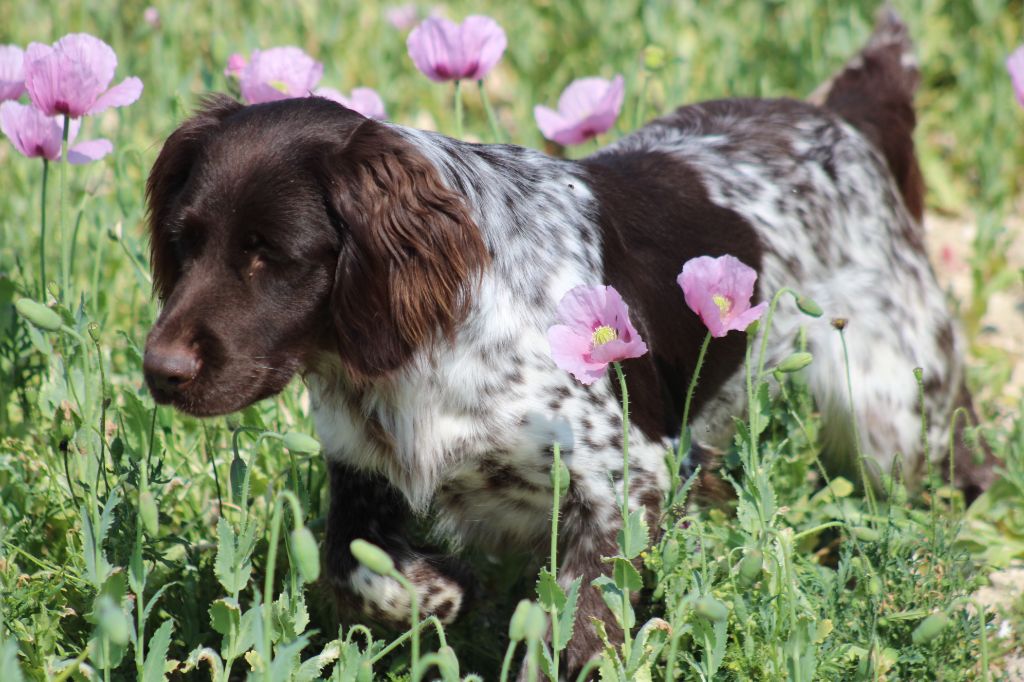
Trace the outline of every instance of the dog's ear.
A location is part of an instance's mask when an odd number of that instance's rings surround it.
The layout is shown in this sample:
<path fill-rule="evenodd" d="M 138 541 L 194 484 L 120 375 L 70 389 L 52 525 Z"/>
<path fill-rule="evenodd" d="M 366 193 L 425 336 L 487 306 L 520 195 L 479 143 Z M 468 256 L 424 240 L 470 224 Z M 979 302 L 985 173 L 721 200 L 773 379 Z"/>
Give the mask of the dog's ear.
<path fill-rule="evenodd" d="M 353 374 L 368 378 L 381 376 L 401 366 L 419 348 L 453 332 L 466 313 L 471 288 L 488 262 L 488 253 L 463 197 L 445 186 L 437 169 L 415 146 L 386 126 L 368 118 L 358 124 L 340 149 L 325 160 L 327 193 L 341 230 L 341 247 L 332 296 L 332 311 L 341 359 Z"/>
<path fill-rule="evenodd" d="M 242 104 L 227 96 L 214 94 L 203 99 L 199 110 L 168 137 L 150 172 L 146 187 L 150 241 L 150 251 L 154 290 L 161 300 L 166 300 L 180 274 L 180 265 L 174 251 L 166 225 L 177 197 L 185 186 L 196 158 L 201 149 L 208 134 L 219 126 L 223 119 L 242 108 Z"/>

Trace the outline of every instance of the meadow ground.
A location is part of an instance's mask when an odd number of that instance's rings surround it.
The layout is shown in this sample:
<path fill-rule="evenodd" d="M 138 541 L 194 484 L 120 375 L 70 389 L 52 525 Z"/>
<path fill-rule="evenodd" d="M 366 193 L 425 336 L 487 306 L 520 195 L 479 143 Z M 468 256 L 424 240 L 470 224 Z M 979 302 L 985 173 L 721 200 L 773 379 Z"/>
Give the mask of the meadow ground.
<path fill-rule="evenodd" d="M 0 3 L 0 44 L 51 43 L 70 31 L 87 31 L 111 44 L 119 57 L 116 80 L 138 75 L 146 86 L 138 103 L 84 119 L 80 138 L 109 137 L 115 150 L 103 160 L 80 167 L 50 163 L 45 199 L 42 164 L 0 141 L 0 679 L 176 679 L 408 679 L 433 664 L 432 676 L 498 679 L 510 640 L 517 653 L 540 651 L 545 618 L 569 611 L 565 596 L 536 581 L 537 560 L 498 563 L 475 556 L 487 598 L 448 631 L 426 624 L 419 658 L 411 656 L 410 635 L 339 626 L 311 572 L 292 523 L 321 534 L 326 501 L 324 466 L 311 443 L 274 434 L 312 433 L 300 385 L 229 418 L 200 421 L 155 406 L 142 386 L 140 347 L 157 311 L 148 272 L 143 197 L 144 180 L 163 140 L 206 92 L 237 88 L 223 73 L 229 54 L 295 44 L 325 64 L 322 84 L 346 91 L 368 85 L 380 92 L 391 120 L 455 134 L 452 84 L 433 84 L 415 69 L 405 50 L 406 30 L 394 28 L 374 2 L 167 2 L 147 23 L 144 2 L 77 2 Z M 845 479 L 825 477 L 816 464 L 816 415 L 798 378 L 787 378 L 784 398 L 755 397 L 750 415 L 761 438 L 739 442 L 727 462 L 739 499 L 728 507 L 689 511 L 678 499 L 667 509 L 658 543 L 643 549 L 644 576 L 620 575 L 645 587 L 635 618 L 631 655 L 609 648 L 601 668 L 606 679 L 767 680 L 907 680 L 1024 679 L 1019 660 L 1024 622 L 1018 563 L 1024 558 L 1024 422 L 1020 420 L 1024 345 L 1020 179 L 1024 152 L 1024 112 L 1015 99 L 1003 62 L 1024 36 L 1024 5 L 1018 0 L 918 0 L 897 4 L 917 43 L 922 69 L 917 144 L 928 186 L 928 231 L 934 261 L 970 340 L 970 378 L 985 435 L 1000 459 L 1001 480 L 967 510 L 957 493 L 932 482 L 912 491 L 888 479 L 884 499 L 865 499 Z M 874 1 L 549 0 L 529 3 L 453 2 L 439 9 L 456 20 L 474 12 L 494 16 L 509 36 L 508 50 L 484 83 L 499 122 L 493 130 L 476 87 L 465 88 L 464 137 L 485 142 L 495 138 L 578 157 L 597 148 L 594 142 L 565 150 L 546 144 L 533 121 L 534 104 L 553 105 L 570 80 L 591 75 L 626 77 L 625 106 L 603 144 L 678 104 L 723 96 L 804 96 L 855 53 L 870 32 Z M 36 326 L 14 311 L 22 297 L 45 302 L 60 316 Z M 297 498 L 302 519 L 279 514 L 287 490 Z M 521 624 L 512 611 L 522 597 L 539 601 Z M 46 295 L 41 292 L 41 261 L 48 266 Z"/>

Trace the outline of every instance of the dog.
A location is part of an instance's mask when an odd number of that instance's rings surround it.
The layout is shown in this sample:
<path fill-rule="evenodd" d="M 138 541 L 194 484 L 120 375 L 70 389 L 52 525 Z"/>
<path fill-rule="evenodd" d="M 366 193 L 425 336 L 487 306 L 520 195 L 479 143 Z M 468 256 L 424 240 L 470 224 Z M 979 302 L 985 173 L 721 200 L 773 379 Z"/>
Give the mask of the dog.
<path fill-rule="evenodd" d="M 407 628 L 410 602 L 397 582 L 358 565 L 348 549 L 360 537 L 384 548 L 417 590 L 423 611 L 450 623 L 465 607 L 471 579 L 453 555 L 416 548 L 404 533 L 409 517 L 431 513 L 439 535 L 492 550 L 547 547 L 550 532 L 552 443 L 558 442 L 572 479 L 562 505 L 560 581 L 583 578 L 574 638 L 566 653 L 572 671 L 601 650 L 589 618 L 599 617 L 622 639 L 591 581 L 609 570 L 601 557 L 615 553 L 623 462 L 619 397 L 609 378 L 584 387 L 554 365 L 546 337 L 561 296 L 578 284 L 611 284 L 621 293 L 650 353 L 624 363 L 631 393 L 631 508 L 646 509 L 653 528 L 669 481 L 663 455 L 679 435 L 682 403 L 706 331 L 674 283 L 682 264 L 693 256 L 731 254 L 757 270 L 759 300 L 787 286 L 816 301 L 826 314 L 816 321 L 780 304 L 768 340 L 769 364 L 788 356 L 801 326 L 815 361 L 803 371 L 823 418 L 822 450 L 837 461 L 854 461 L 853 423 L 881 472 L 902 452 L 908 477 L 919 473 L 924 459 L 914 367 L 923 369 L 930 441 L 945 442 L 954 408 L 971 406 L 964 384 L 963 341 L 928 262 L 923 239 L 923 184 L 912 141 L 917 70 L 903 23 L 886 13 L 864 49 L 809 101 L 729 99 L 682 107 L 578 162 L 515 146 L 475 144 L 366 118 L 328 100 L 312 97 L 248 106 L 214 95 L 165 142 L 146 184 L 154 289 L 164 306 L 146 342 L 143 372 L 154 399 L 196 416 L 228 414 L 281 391 L 296 373 L 303 375 L 330 474 L 330 498 L 323 566 L 343 605 L 377 621 Z M 702 448 L 727 448 L 746 397 L 741 367 L 747 339 L 736 333 L 712 342 L 693 403 L 692 435 Z M 991 468 L 975 464 L 963 443 L 958 444 L 956 484 L 974 496 L 991 481 Z M 845 318 L 853 401 L 847 399 L 843 349 L 829 318 Z"/>

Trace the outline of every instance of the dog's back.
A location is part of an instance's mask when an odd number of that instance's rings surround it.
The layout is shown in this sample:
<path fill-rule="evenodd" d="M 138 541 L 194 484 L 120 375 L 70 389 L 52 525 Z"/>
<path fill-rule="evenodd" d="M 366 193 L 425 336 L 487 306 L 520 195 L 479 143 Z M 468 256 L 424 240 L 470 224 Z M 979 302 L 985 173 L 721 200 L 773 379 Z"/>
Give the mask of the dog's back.
<path fill-rule="evenodd" d="M 786 286 L 817 300 L 826 313 L 821 319 L 809 320 L 784 301 L 774 319 L 769 346 L 769 366 L 791 352 L 799 328 L 803 325 L 814 360 L 807 377 L 825 420 L 822 445 L 843 469 L 855 461 L 854 423 L 867 453 L 875 456 L 880 471 L 888 471 L 897 452 L 905 456 L 904 471 L 913 478 L 924 471 L 915 367 L 923 368 L 931 443 L 945 443 L 953 409 L 970 403 L 963 385 L 963 343 L 925 253 L 922 228 L 923 184 L 912 140 L 915 118 L 912 99 L 919 78 L 905 27 L 892 12 L 884 12 L 868 45 L 813 97 L 819 104 L 789 100 L 720 100 L 682 107 L 585 161 L 599 195 L 634 196 L 635 210 L 623 211 L 621 199 L 601 213 L 613 237 L 605 244 L 605 276 L 635 307 L 652 350 L 651 359 L 634 362 L 633 375 L 650 386 L 637 397 L 637 410 L 655 412 L 668 429 L 678 428 L 680 396 L 692 370 L 695 315 L 662 293 L 665 272 L 695 254 L 734 253 L 759 271 L 758 291 L 764 299 Z M 695 436 L 711 446 L 728 447 L 736 405 L 744 404 L 741 337 L 713 342 L 693 425 Z M 986 485 L 988 468 L 960 468 L 957 481 L 971 496 Z M 842 341 L 832 319 L 844 319 L 854 403 L 851 418 Z M 970 459 L 958 455 L 958 466 Z"/>

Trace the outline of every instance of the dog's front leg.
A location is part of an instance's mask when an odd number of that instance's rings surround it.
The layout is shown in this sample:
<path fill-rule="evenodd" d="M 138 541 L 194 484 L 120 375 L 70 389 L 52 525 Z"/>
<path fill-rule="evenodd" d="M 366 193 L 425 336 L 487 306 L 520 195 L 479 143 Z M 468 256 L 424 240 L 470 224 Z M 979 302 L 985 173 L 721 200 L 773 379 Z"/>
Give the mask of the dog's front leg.
<path fill-rule="evenodd" d="M 404 533 L 411 513 L 404 497 L 381 476 L 362 472 L 341 463 L 328 461 L 331 499 L 326 531 L 324 559 L 327 579 L 335 591 L 342 609 L 354 618 L 365 617 L 395 629 L 407 629 L 411 618 L 411 602 L 406 590 L 394 578 L 378 575 L 358 563 L 349 550 L 352 540 L 363 539 L 381 548 L 391 556 L 397 568 L 416 588 L 422 618 L 433 614 L 446 623 L 451 622 L 464 607 L 470 582 L 468 573 L 456 559 L 413 547 Z"/>

